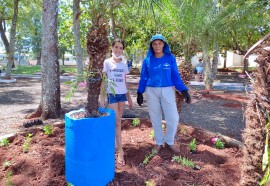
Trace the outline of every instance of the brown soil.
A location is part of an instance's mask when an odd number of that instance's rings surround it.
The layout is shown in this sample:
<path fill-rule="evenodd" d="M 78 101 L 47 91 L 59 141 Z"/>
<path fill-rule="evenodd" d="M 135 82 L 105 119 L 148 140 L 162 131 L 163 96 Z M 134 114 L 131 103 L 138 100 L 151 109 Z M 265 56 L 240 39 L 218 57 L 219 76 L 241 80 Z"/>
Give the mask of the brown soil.
<path fill-rule="evenodd" d="M 196 185 L 219 186 L 234 186 L 239 185 L 240 175 L 240 168 L 242 156 L 242 150 L 235 147 L 231 147 L 227 145 L 225 149 L 216 149 L 210 139 L 216 135 L 204 130 L 195 128 L 182 124 L 179 125 L 179 129 L 176 136 L 176 142 L 180 147 L 181 152 L 176 156 L 181 156 L 193 161 L 196 165 L 200 166 L 200 170 L 196 170 L 173 161 L 174 154 L 168 149 L 164 148 L 145 165 L 143 163 L 146 157 L 151 153 L 151 149 L 155 143 L 150 137 L 151 129 L 151 123 L 146 119 L 141 119 L 139 127 L 133 127 L 131 119 L 123 120 L 122 135 L 125 154 L 126 165 L 122 167 L 116 165 L 115 178 L 107 186 L 139 186 L 146 185 L 147 182 L 154 185 L 169 186 L 185 186 Z M 0 185 L 29 186 L 56 186 L 67 185 L 65 180 L 64 149 L 64 124 L 54 126 L 53 135 L 49 136 L 45 135 L 42 129 L 29 128 L 23 133 L 10 138 L 10 144 L 5 147 L 0 147 Z M 216 95 L 203 92 L 197 92 L 198 96 L 211 99 L 227 99 L 236 102 L 223 104 L 224 107 L 241 108 L 241 102 L 247 101 L 247 98 L 242 96 L 232 96 L 228 94 L 220 94 Z M 23 144 L 28 133 L 32 133 L 33 135 L 29 148 L 29 152 L 23 153 Z M 188 145 L 194 137 L 197 141 L 197 153 L 194 154 L 190 153 Z M 10 165 L 4 165 L 5 160 Z"/>
<path fill-rule="evenodd" d="M 145 165 L 143 163 L 146 156 L 150 154 L 154 141 L 150 137 L 151 129 L 151 123 L 146 119 L 141 119 L 138 127 L 132 126 L 132 119 L 123 120 L 122 135 L 125 154 L 126 166 L 121 167 L 116 165 L 116 171 L 114 180 L 108 186 L 122 185 L 125 186 L 140 186 L 151 182 L 157 185 L 171 186 L 192 185 L 229 185 L 231 186 L 238 185 L 240 178 L 240 168 L 242 153 L 240 149 L 227 146 L 225 149 L 216 149 L 210 139 L 213 135 L 203 130 L 184 125 L 180 125 L 176 138 L 176 143 L 180 146 L 181 152 L 177 155 L 192 160 L 195 164 L 200 166 L 201 170 L 196 170 L 173 161 L 172 159 L 174 155 L 169 149 L 164 148 Z M 0 147 L 0 162 L 9 161 L 10 165 L 6 166 L 2 165 L 0 173 L 0 185 L 6 185 L 11 184 L 17 186 L 57 186 L 66 185 L 64 172 L 64 124 L 54 126 L 53 135 L 49 136 L 45 135 L 42 129 L 27 129 L 26 133 L 18 135 L 10 139 L 10 144 L 5 147 Z M 30 145 L 29 152 L 23 153 L 23 144 L 27 133 L 32 133 L 33 135 Z M 197 153 L 194 154 L 190 153 L 188 145 L 194 137 L 197 141 Z"/>

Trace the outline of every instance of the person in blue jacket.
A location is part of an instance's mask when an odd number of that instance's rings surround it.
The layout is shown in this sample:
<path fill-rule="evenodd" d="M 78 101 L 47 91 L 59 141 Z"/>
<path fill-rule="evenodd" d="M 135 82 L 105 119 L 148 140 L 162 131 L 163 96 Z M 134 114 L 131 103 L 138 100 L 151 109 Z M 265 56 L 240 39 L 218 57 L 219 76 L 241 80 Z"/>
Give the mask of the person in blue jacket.
<path fill-rule="evenodd" d="M 180 151 L 179 147 L 175 145 L 174 140 L 177 130 L 179 119 L 179 114 L 178 114 L 175 96 L 175 88 L 180 91 L 182 95 L 187 103 L 191 103 L 191 98 L 188 92 L 188 89 L 183 82 L 178 71 L 176 60 L 175 56 L 171 53 L 170 48 L 164 38 L 161 34 L 157 34 L 152 36 L 148 52 L 146 57 L 143 62 L 141 72 L 139 84 L 137 92 L 137 103 L 141 106 L 143 103 L 143 93 L 146 92 L 146 99 L 150 117 L 154 131 L 154 136 L 156 144 L 152 150 L 159 151 L 163 146 L 167 147 L 175 153 L 179 153 Z M 163 112 L 166 122 L 166 134 L 164 135 L 162 127 L 162 114 Z"/>

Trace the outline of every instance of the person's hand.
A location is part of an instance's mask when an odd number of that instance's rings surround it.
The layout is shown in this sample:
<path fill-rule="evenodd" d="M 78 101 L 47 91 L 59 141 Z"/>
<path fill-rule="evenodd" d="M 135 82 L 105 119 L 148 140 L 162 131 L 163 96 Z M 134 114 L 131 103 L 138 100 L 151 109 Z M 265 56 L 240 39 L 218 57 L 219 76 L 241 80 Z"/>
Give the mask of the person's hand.
<path fill-rule="evenodd" d="M 137 93 L 137 103 L 141 106 L 143 103 L 143 94 L 138 92 Z"/>
<path fill-rule="evenodd" d="M 187 103 L 191 103 L 191 98 L 187 90 L 185 90 L 182 92 L 181 93 L 184 98 L 184 99 Z"/>

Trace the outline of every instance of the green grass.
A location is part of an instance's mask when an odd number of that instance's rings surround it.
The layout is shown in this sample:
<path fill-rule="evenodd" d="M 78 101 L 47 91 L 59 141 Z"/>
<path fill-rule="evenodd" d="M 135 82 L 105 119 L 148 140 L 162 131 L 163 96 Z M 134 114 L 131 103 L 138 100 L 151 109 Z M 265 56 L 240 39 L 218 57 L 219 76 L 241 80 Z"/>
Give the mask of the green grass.
<path fill-rule="evenodd" d="M 12 70 L 12 74 L 28 74 L 28 75 L 36 73 L 41 71 L 41 67 L 39 66 L 16 66 L 16 70 Z"/>
<path fill-rule="evenodd" d="M 12 74 L 22 74 L 31 75 L 35 73 L 41 72 L 41 66 L 16 66 L 16 70 L 14 70 L 13 69 Z M 72 74 L 76 74 L 76 67 L 74 66 L 60 66 L 60 72 L 64 70 L 64 71 Z"/>

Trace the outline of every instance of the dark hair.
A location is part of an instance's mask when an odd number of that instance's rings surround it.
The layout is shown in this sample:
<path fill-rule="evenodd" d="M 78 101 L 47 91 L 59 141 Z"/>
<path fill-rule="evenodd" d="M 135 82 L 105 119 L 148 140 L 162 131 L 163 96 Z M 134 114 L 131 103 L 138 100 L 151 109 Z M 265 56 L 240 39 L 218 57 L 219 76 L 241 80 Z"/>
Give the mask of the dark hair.
<path fill-rule="evenodd" d="M 112 45 L 113 46 L 116 44 L 114 43 L 120 42 L 123 46 L 123 50 L 125 48 L 125 44 L 123 40 L 118 38 L 117 38 L 113 40 Z"/>

